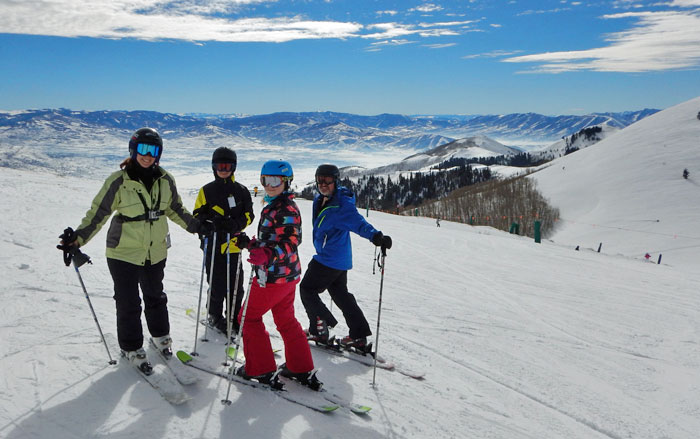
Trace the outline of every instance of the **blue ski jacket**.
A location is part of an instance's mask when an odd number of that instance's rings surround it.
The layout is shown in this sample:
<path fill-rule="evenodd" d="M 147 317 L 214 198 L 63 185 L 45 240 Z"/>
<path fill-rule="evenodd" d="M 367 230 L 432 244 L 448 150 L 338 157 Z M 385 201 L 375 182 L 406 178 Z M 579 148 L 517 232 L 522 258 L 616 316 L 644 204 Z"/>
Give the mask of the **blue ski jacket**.
<path fill-rule="evenodd" d="M 316 252 L 313 258 L 320 263 L 328 267 L 339 270 L 348 270 L 352 268 L 352 250 L 349 232 L 353 232 L 369 240 L 379 231 L 367 222 L 357 210 L 355 196 L 347 187 L 339 186 L 330 199 L 322 206 L 323 197 L 320 193 L 315 196 L 313 203 L 313 242 Z"/>

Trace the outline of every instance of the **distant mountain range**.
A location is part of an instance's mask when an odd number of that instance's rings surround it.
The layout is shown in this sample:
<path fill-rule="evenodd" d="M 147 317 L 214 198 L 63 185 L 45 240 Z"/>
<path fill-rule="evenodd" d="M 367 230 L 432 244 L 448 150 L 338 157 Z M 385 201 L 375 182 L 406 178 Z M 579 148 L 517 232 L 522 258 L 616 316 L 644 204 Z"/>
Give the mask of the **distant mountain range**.
<path fill-rule="evenodd" d="M 251 116 L 195 114 L 185 115 L 147 111 L 75 111 L 67 109 L 0 111 L 0 167 L 50 167 L 65 174 L 90 173 L 102 175 L 100 168 L 111 168 L 125 157 L 127 140 L 133 131 L 146 125 L 158 129 L 166 142 L 165 158 L 168 169 L 184 172 L 207 169 L 211 152 L 216 148 L 224 145 L 234 148 L 241 158 L 238 169 L 258 169 L 265 160 L 282 157 L 293 162 L 298 169 L 313 168 L 322 162 L 332 162 L 341 166 L 358 165 L 367 169 L 406 158 L 413 163 L 412 168 L 429 165 L 443 156 L 480 155 L 485 157 L 547 146 L 586 127 L 602 124 L 622 128 L 659 110 L 650 110 L 577 116 L 545 116 L 531 113 L 496 116 L 427 115 L 411 116 L 388 114 L 369 116 L 330 112 L 290 112 Z M 90 167 L 85 169 L 83 157 L 90 157 Z"/>
<path fill-rule="evenodd" d="M 42 136 L 74 130 L 96 130 L 100 132 L 110 131 L 119 137 L 143 126 L 151 126 L 161 131 L 166 138 L 221 136 L 236 138 L 254 143 L 283 146 L 327 147 L 348 149 L 403 148 L 410 150 L 422 150 L 436 147 L 461 138 L 476 136 L 487 136 L 500 140 L 534 140 L 546 143 L 555 141 L 589 126 L 604 124 L 620 129 L 658 111 L 653 109 L 618 113 L 604 113 L 581 116 L 546 116 L 532 113 L 522 114 L 468 116 L 448 115 L 431 115 L 410 116 L 387 114 L 368 116 L 331 112 L 288 112 L 249 116 L 213 115 L 181 115 L 148 111 L 74 111 L 67 109 L 48 109 L 44 110 L 29 110 L 0 113 L 0 142 L 10 141 L 13 133 L 31 134 Z"/>

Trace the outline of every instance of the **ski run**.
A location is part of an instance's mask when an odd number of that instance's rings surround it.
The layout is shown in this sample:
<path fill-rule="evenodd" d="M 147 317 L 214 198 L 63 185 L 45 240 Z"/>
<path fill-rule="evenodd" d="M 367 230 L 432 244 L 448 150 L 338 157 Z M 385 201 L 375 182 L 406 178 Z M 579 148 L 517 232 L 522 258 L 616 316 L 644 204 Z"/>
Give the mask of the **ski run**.
<path fill-rule="evenodd" d="M 396 365 L 426 373 L 424 380 L 413 380 L 393 371 L 376 369 L 376 386 L 372 386 L 372 368 L 352 360 L 313 349 L 314 366 L 328 391 L 373 408 L 362 417 L 340 408 L 329 414 L 301 407 L 270 392 L 233 383 L 228 405 L 223 405 L 228 381 L 197 369 L 198 383 L 183 386 L 150 348 L 149 360 L 191 398 L 181 405 L 169 404 L 132 366 L 110 364 L 74 270 L 65 266 L 54 247 L 63 228 L 79 221 L 110 169 L 99 177 L 61 175 L 62 170 L 0 168 L 0 194 L 8 209 L 2 220 L 0 297 L 0 435 L 3 439 L 184 438 L 364 439 L 481 438 L 508 439 L 697 439 L 700 428 L 700 258 L 697 220 L 700 216 L 699 98 L 650 116 L 589 147 L 566 156 L 531 177 L 561 211 L 562 223 L 556 235 L 537 244 L 530 238 L 443 220 L 437 229 L 434 219 L 369 211 L 369 222 L 392 236 L 394 245 L 387 255 L 378 354 Z M 196 324 L 184 311 L 197 306 L 202 255 L 197 238 L 171 224 L 172 244 L 164 273 L 174 350 L 192 351 Z M 104 333 L 116 333 L 113 284 L 104 257 L 106 228 L 82 249 L 94 262 L 79 268 Z M 348 272 L 348 284 L 376 334 L 379 277 L 372 274 L 374 247 L 353 235 L 353 269 Z M 199 188 L 211 179 L 211 170 L 174 172 L 185 206 L 192 207 Z M 313 256 L 310 201 L 299 199 L 304 237 L 299 251 L 303 269 Z M 162 167 L 208 159 L 207 153 L 182 151 L 167 143 Z M 225 357 L 223 337 L 196 345 L 202 359 L 218 367 Z M 245 170 L 253 152 L 240 153 L 236 179 L 250 188 L 259 183 L 259 169 Z M 297 296 L 294 312 L 304 328 L 309 323 Z M 295 180 L 303 184 L 314 179 L 300 166 Z M 341 323 L 333 329 L 338 336 L 347 335 L 341 313 L 333 309 Z M 52 157 L 38 156 L 39 163 L 60 163 Z M 265 318 L 268 333 L 276 334 L 273 320 Z M 113 155 L 123 158 L 127 145 L 119 145 Z M 662 264 L 647 262 L 647 251 L 655 262 L 663 252 Z"/>

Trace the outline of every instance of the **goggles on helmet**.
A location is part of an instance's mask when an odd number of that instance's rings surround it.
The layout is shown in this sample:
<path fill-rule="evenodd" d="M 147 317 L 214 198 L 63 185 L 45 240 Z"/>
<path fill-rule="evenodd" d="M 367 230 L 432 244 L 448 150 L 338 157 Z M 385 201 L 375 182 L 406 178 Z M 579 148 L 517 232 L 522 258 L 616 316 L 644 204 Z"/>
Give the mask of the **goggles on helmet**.
<path fill-rule="evenodd" d="M 231 172 L 233 169 L 233 164 L 231 163 L 216 163 L 213 165 L 216 171 L 223 172 Z"/>
<path fill-rule="evenodd" d="M 334 183 L 335 183 L 335 178 L 331 176 L 317 176 L 316 179 L 316 183 L 319 185 L 324 185 L 328 186 Z"/>
<path fill-rule="evenodd" d="M 260 177 L 260 181 L 263 186 L 268 186 L 276 188 L 283 184 L 286 179 L 287 181 L 287 178 L 282 176 L 275 176 L 263 175 Z"/>
<path fill-rule="evenodd" d="M 161 147 L 154 145 L 147 144 L 143 143 L 139 143 L 137 146 L 137 153 L 144 156 L 149 155 L 155 158 L 159 157 L 161 151 Z"/>

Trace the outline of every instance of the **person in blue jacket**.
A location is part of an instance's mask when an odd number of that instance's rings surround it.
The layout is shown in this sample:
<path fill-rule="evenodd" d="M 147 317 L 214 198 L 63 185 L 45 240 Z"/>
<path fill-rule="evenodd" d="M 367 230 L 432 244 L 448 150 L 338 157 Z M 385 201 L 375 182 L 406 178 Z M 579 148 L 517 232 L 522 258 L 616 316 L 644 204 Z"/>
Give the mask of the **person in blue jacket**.
<path fill-rule="evenodd" d="M 329 343 L 329 328 L 335 327 L 339 323 L 320 298 L 320 294 L 328 290 L 332 300 L 342 312 L 350 333 L 339 341 L 342 346 L 364 352 L 369 348 L 366 337 L 372 334 L 365 316 L 347 287 L 347 271 L 352 268 L 351 231 L 371 241 L 374 245 L 389 249 L 393 240 L 367 222 L 357 210 L 355 202 L 355 195 L 346 187 L 338 185 L 339 177 L 339 170 L 335 165 L 323 164 L 318 167 L 315 174 L 316 186 L 318 193 L 313 200 L 313 242 L 316 252 L 311 261 L 300 284 L 300 296 L 310 322 L 309 331 L 309 339 L 321 343 Z"/>

